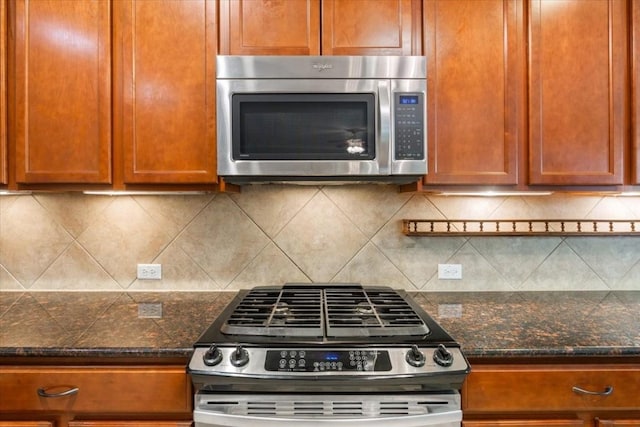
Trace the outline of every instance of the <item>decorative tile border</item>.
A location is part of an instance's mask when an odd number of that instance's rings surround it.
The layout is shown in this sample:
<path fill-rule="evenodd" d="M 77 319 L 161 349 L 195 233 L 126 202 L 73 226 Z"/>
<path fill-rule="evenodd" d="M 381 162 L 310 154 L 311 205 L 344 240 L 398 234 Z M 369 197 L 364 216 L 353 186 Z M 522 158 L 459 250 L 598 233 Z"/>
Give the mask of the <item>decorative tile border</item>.
<path fill-rule="evenodd" d="M 491 220 L 437 220 L 403 219 L 403 233 L 408 236 L 450 236 L 454 235 L 477 236 L 528 236 L 532 235 L 541 236 L 625 236 L 640 235 L 640 221 L 634 220 L 595 220 L 585 219 L 581 220 L 559 219 L 535 220 L 531 219 L 509 220 L 505 219 Z"/>

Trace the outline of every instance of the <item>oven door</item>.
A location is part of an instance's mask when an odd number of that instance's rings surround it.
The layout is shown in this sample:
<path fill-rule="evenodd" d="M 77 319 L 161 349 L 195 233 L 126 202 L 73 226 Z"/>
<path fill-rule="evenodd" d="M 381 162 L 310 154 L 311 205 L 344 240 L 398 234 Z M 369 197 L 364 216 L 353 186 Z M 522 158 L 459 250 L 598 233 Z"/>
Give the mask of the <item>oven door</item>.
<path fill-rule="evenodd" d="M 460 427 L 462 418 L 460 397 L 457 391 L 430 394 L 341 394 L 337 395 L 309 394 L 285 395 L 279 394 L 219 394 L 197 393 L 194 414 L 195 427 L 307 427 L 330 426 L 371 427 L 421 427 L 425 426 Z"/>
<path fill-rule="evenodd" d="M 225 177 L 234 176 L 300 177 L 307 176 L 370 176 L 391 174 L 390 145 L 391 119 L 390 115 L 391 89 L 389 80 L 293 79 L 258 79 L 224 80 L 217 81 L 217 126 L 218 174 Z"/>

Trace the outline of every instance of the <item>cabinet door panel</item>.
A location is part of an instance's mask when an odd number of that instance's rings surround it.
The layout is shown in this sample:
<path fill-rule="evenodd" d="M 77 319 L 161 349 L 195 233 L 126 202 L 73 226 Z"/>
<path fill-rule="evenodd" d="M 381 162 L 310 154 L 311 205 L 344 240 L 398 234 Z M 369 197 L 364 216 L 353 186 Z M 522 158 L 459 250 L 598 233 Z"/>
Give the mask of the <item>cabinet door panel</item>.
<path fill-rule="evenodd" d="M 419 3 L 412 0 L 322 0 L 322 55 L 421 55 L 420 40 L 420 21 L 413 18 L 421 16 Z"/>
<path fill-rule="evenodd" d="M 220 53 L 231 55 L 316 55 L 320 54 L 320 0 L 220 0 Z"/>
<path fill-rule="evenodd" d="M 216 49 L 215 2 L 207 0 L 190 1 L 170 0 L 131 0 L 116 2 L 118 45 L 122 49 L 121 62 L 119 57 L 116 65 L 122 80 L 120 90 L 116 98 L 116 117 L 122 129 L 116 140 L 122 137 L 125 183 L 210 183 L 216 180 L 215 119 L 215 55 Z"/>
<path fill-rule="evenodd" d="M 626 420 L 622 419 L 618 420 L 604 420 L 596 419 L 596 427 L 640 427 L 640 419 L 632 420 Z"/>
<path fill-rule="evenodd" d="M 191 422 L 171 421 L 91 421 L 70 421 L 68 424 L 69 427 L 191 427 L 192 423 Z"/>
<path fill-rule="evenodd" d="M 580 420 L 556 420 L 542 419 L 540 420 L 498 420 L 476 421 L 463 421 L 462 427 L 584 427 L 584 422 Z"/>
<path fill-rule="evenodd" d="M 632 141 L 633 153 L 632 158 L 634 162 L 634 166 L 633 183 L 640 184 L 640 3 L 637 1 L 631 1 L 632 19 L 632 53 L 631 57 L 632 61 L 631 68 L 632 74 Z"/>
<path fill-rule="evenodd" d="M 0 427 L 54 427 L 53 423 L 46 421 L 0 421 Z"/>
<path fill-rule="evenodd" d="M 530 4 L 530 160 L 530 184 L 605 185 L 623 183 L 623 149 L 625 142 L 626 71 L 627 31 L 626 1 L 622 0 L 593 1 L 571 0 L 548 1 L 532 0 Z"/>
<path fill-rule="evenodd" d="M 518 144 L 522 123 L 524 67 L 523 34 L 524 21 L 522 3 L 514 0 L 427 0 L 424 5 L 425 50 L 428 61 L 428 155 L 429 163 L 426 183 L 481 184 L 516 184 Z"/>
<path fill-rule="evenodd" d="M 189 379 L 183 366 L 151 367 L 147 366 L 135 367 L 19 367 L 5 366 L 0 369 L 0 411 L 19 411 L 31 413 L 58 413 L 62 412 L 111 414 L 118 413 L 177 414 L 190 414 L 192 394 Z M 77 386 L 78 392 L 72 395 L 60 397 L 40 397 L 37 392 L 40 387 L 51 393 L 67 390 Z"/>
<path fill-rule="evenodd" d="M 110 50 L 110 1 L 50 0 L 31 1 L 17 0 L 15 4 L 15 31 L 16 85 L 15 94 L 16 182 L 21 183 L 109 183 L 111 178 L 111 157 Z"/>
<path fill-rule="evenodd" d="M 6 102 L 7 96 L 6 76 L 7 40 L 7 5 L 3 0 L 0 4 L 0 184 L 7 184 L 7 152 L 8 148 L 7 143 L 7 106 Z"/>
<path fill-rule="evenodd" d="M 636 396 L 640 396 L 640 369 L 639 365 L 613 366 L 586 365 L 582 366 L 559 365 L 551 367 L 540 365 L 527 365 L 525 366 L 476 366 L 465 382 L 463 390 L 463 408 L 467 413 L 508 412 L 603 410 L 607 409 L 628 410 L 638 410 Z M 579 387 L 584 390 L 603 393 L 610 386 L 613 392 L 605 395 L 593 395 L 574 391 L 574 387 Z"/>

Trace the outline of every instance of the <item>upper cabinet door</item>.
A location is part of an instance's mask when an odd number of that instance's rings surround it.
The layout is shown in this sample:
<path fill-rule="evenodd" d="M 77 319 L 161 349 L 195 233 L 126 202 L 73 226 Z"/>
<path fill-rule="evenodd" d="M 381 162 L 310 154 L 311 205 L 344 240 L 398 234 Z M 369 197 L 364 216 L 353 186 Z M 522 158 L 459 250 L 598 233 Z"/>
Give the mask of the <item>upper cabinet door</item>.
<path fill-rule="evenodd" d="M 7 109 L 6 98 L 7 100 L 6 71 L 7 45 L 7 6 L 5 1 L 0 1 L 0 184 L 7 184 L 7 178 Z"/>
<path fill-rule="evenodd" d="M 517 184 L 518 146 L 522 137 L 524 98 L 524 23 L 522 2 L 514 0 L 426 0 L 424 4 L 425 53 L 428 67 L 428 105 L 427 109 L 428 137 L 428 173 L 424 182 L 432 184 Z"/>
<path fill-rule="evenodd" d="M 322 55 L 422 55 L 421 40 L 420 2 L 413 0 L 322 0 Z"/>
<path fill-rule="evenodd" d="M 66 0 L 15 0 L 15 148 L 16 178 L 17 183 L 109 183 L 111 179 L 111 158 L 110 13 L 110 1 Z"/>
<path fill-rule="evenodd" d="M 227 55 L 316 55 L 320 54 L 320 0 L 220 0 L 220 53 Z"/>
<path fill-rule="evenodd" d="M 212 183 L 216 181 L 215 104 L 215 61 L 216 51 L 215 0 L 121 0 L 114 3 L 115 37 L 115 94 L 114 105 L 116 129 L 115 144 L 123 149 L 124 183 Z"/>
<path fill-rule="evenodd" d="M 626 125 L 627 7 L 626 0 L 603 0 L 595 1 L 573 0 L 530 0 L 530 90 L 529 94 L 530 160 L 530 184 L 583 185 L 614 185 L 623 183 L 624 173 L 623 151 L 626 140 Z"/>
<path fill-rule="evenodd" d="M 632 11 L 632 62 L 631 66 L 632 78 L 632 132 L 633 148 L 634 170 L 633 183 L 640 184 L 640 3 L 636 1 L 631 3 Z"/>

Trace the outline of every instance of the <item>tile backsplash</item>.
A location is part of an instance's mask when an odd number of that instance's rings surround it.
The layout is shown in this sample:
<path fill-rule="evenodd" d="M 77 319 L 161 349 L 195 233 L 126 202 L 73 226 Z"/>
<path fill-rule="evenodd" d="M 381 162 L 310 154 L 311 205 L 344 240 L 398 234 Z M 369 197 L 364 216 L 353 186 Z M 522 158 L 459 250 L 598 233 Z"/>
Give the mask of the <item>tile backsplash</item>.
<path fill-rule="evenodd" d="M 227 290 L 289 282 L 357 282 L 369 285 L 378 284 L 413 290 L 461 291 L 602 290 L 640 290 L 640 238 L 636 236 L 560 237 L 407 237 L 401 233 L 403 219 L 640 219 L 640 197 L 554 195 L 541 197 L 460 197 L 398 192 L 395 186 L 378 185 L 310 186 L 257 185 L 244 187 L 241 194 L 103 196 L 72 193 L 0 197 L 0 291 L 94 291 L 178 291 Z M 163 280 L 136 280 L 137 263 L 161 263 Z M 438 263 L 462 263 L 463 280 L 440 280 L 437 276 Z"/>

